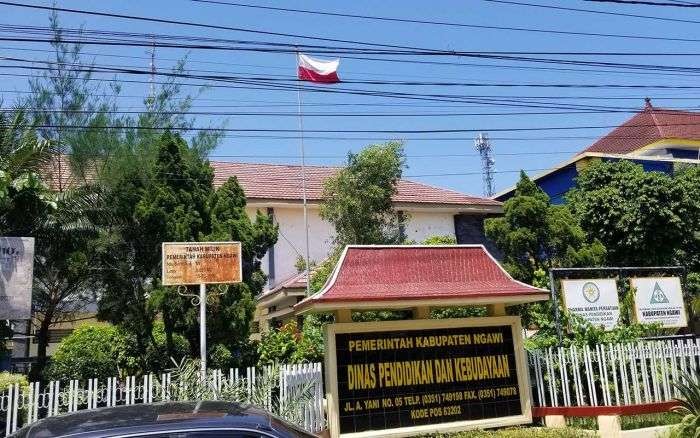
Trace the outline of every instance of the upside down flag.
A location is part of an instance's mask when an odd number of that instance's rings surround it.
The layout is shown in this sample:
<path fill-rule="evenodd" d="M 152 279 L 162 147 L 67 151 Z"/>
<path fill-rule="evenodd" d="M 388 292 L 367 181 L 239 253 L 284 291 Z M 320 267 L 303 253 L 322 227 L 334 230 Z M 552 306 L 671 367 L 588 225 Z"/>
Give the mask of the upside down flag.
<path fill-rule="evenodd" d="M 324 83 L 335 83 L 340 82 L 337 72 L 340 60 L 339 59 L 327 60 L 322 60 L 314 58 L 310 56 L 299 53 L 297 57 L 298 61 L 298 79 L 305 81 Z"/>

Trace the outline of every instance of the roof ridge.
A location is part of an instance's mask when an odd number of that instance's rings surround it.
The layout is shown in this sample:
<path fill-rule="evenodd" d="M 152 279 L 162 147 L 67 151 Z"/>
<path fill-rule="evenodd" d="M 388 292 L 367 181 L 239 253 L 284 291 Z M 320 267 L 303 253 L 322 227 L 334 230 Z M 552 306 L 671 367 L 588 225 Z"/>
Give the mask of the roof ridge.
<path fill-rule="evenodd" d="M 648 108 L 656 129 L 658 133 L 661 138 L 664 138 L 664 134 L 662 131 L 661 127 L 660 127 L 658 119 L 655 113 L 656 109 L 652 106 L 650 104 L 650 107 Z M 647 108 L 645 108 L 646 112 Z"/>
<path fill-rule="evenodd" d="M 401 178 L 400 181 L 405 181 L 410 182 L 428 187 L 433 189 L 445 191 L 464 196 L 473 197 L 471 198 L 490 199 L 489 197 L 468 194 L 452 189 L 438 186 L 415 180 L 407 178 Z"/>
<path fill-rule="evenodd" d="M 210 163 L 231 164 L 236 164 L 258 166 L 290 167 L 301 168 L 301 164 L 270 163 L 258 162 L 236 161 L 209 160 Z M 327 169 L 332 170 L 341 169 L 345 166 L 331 166 L 310 164 L 306 164 L 303 166 L 307 168 L 309 167 Z"/>

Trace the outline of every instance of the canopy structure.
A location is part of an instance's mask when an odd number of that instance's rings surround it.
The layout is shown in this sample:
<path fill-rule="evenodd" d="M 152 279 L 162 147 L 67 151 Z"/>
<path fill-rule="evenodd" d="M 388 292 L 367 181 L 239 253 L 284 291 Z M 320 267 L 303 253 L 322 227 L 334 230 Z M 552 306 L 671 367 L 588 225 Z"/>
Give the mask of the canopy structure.
<path fill-rule="evenodd" d="M 332 275 L 322 290 L 298 303 L 294 309 L 299 313 L 353 310 L 399 309 L 482 305 L 513 305 L 549 299 L 549 291 L 531 286 L 513 279 L 482 245 L 417 246 L 413 245 L 379 246 L 360 246 L 352 245 L 346 247 Z"/>

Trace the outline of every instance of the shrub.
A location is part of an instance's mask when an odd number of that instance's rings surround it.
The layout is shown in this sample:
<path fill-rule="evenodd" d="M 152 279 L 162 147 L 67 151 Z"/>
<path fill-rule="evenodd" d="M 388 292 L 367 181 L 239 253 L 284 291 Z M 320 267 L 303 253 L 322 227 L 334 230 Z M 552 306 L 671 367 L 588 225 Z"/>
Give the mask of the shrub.
<path fill-rule="evenodd" d="M 151 372 L 157 373 L 171 368 L 173 364 L 167 352 L 165 333 L 162 322 L 156 322 L 153 327 L 152 341 L 148 346 L 145 356 L 139 355 L 135 348 L 134 335 L 114 326 L 108 325 L 88 325 L 80 327 L 61 341 L 50 361 L 44 377 L 50 380 L 60 380 L 94 378 L 144 374 Z M 173 338 L 175 360 L 179 361 L 189 353 L 189 344 L 183 336 L 175 334 Z"/>
<path fill-rule="evenodd" d="M 307 317 L 302 331 L 298 330 L 297 326 L 294 322 L 286 324 L 279 329 L 271 330 L 263 335 L 258 347 L 258 365 L 267 365 L 275 363 L 284 364 L 314 362 L 322 361 L 324 353 L 323 330 L 323 323 L 320 319 L 313 317 Z"/>
<path fill-rule="evenodd" d="M 259 358 L 258 363 L 261 365 L 268 365 L 276 363 L 292 363 L 292 357 L 296 351 L 298 342 L 301 340 L 301 333 L 299 332 L 295 323 L 288 323 L 278 329 L 272 329 L 262 335 L 258 348 Z"/>
<path fill-rule="evenodd" d="M 20 390 L 23 391 L 28 388 L 29 384 L 26 375 L 7 372 L 0 372 L 0 393 L 6 391 L 10 386 L 15 384 L 19 384 Z"/>
<path fill-rule="evenodd" d="M 117 356 L 114 349 L 117 340 L 118 332 L 116 327 L 108 325 L 87 325 L 78 328 L 68 336 L 62 340 L 51 358 L 49 366 L 45 373 L 46 378 L 52 380 L 60 380 L 79 379 L 91 377 L 102 378 L 118 375 Z"/>
<path fill-rule="evenodd" d="M 144 374 L 150 372 L 157 373 L 172 368 L 173 363 L 167 351 L 166 336 L 163 321 L 157 321 L 153 324 L 152 333 L 152 341 L 148 344 L 145 356 L 141 355 L 136 348 L 135 334 L 119 329 L 115 338 L 114 351 L 119 368 L 122 373 L 128 375 Z M 175 333 L 173 337 L 173 359 L 178 361 L 189 355 L 189 343 L 185 337 Z"/>
<path fill-rule="evenodd" d="M 680 424 L 674 428 L 671 434 L 671 438 L 694 438 L 700 436 L 700 375 L 695 374 L 693 375 L 683 374 L 679 380 L 673 383 L 680 393 L 682 397 L 678 400 L 678 406 L 674 408 L 674 411 L 682 416 L 683 418 Z"/>

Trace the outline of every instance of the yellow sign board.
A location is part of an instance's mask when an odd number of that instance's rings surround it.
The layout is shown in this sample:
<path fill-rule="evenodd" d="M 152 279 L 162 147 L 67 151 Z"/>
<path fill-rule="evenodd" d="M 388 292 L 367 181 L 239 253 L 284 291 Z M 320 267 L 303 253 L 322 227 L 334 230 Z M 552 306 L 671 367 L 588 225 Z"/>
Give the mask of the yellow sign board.
<path fill-rule="evenodd" d="M 238 283 L 242 281 L 242 255 L 240 242 L 163 242 L 162 247 L 162 284 L 167 286 L 209 284 Z"/>

